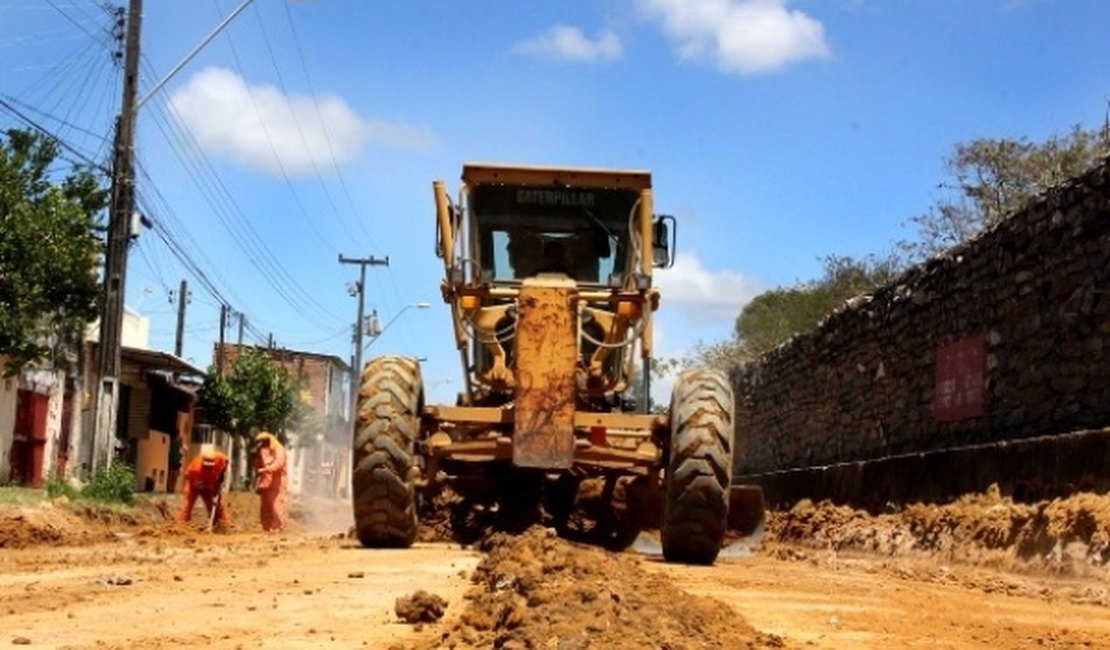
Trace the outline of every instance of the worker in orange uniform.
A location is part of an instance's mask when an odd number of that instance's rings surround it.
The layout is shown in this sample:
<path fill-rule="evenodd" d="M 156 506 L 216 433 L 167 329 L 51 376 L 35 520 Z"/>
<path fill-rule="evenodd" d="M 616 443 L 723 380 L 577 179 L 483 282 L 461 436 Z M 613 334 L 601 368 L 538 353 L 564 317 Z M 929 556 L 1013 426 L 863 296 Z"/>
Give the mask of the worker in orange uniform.
<path fill-rule="evenodd" d="M 278 532 L 284 530 L 286 501 L 287 475 L 286 466 L 287 456 L 285 448 L 275 436 L 268 432 L 260 432 L 255 439 L 255 465 L 258 480 L 256 490 L 260 497 L 260 516 L 262 529 L 267 532 Z"/>
<path fill-rule="evenodd" d="M 222 526 L 227 526 L 230 522 L 221 494 L 229 462 L 228 457 L 211 444 L 203 444 L 199 455 L 194 458 L 187 466 L 184 479 L 184 498 L 179 520 L 184 523 L 190 521 L 193 508 L 198 497 L 204 501 L 209 521 Z"/>

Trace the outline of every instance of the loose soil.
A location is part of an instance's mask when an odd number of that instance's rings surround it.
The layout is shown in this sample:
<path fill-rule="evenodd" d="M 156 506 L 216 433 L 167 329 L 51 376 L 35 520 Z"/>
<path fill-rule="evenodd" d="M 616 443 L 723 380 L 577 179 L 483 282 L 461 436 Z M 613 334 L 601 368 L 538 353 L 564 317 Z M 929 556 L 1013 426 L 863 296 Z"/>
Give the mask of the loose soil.
<path fill-rule="evenodd" d="M 908 504 L 878 516 L 835 504 L 802 502 L 789 511 L 770 513 L 761 545 L 731 545 L 712 568 L 663 564 L 649 534 L 632 551 L 618 553 L 556 537 L 550 528 L 513 520 L 506 510 L 462 504 L 456 495 L 431 530 L 437 539 L 460 539 L 455 523 L 464 522 L 468 545 L 441 541 L 399 550 L 363 550 L 349 537 L 350 507 L 347 502 L 293 499 L 288 530 L 279 536 L 259 533 L 257 496 L 231 494 L 232 529 L 207 534 L 199 505 L 192 525 L 174 523 L 179 496 L 158 497 L 124 509 L 61 501 L 33 507 L 0 506 L 0 644 L 29 642 L 35 648 L 491 648 L 670 648 L 737 647 L 900 648 L 912 646 L 959 648 L 1110 648 L 1110 496 L 1088 493 L 1040 503 L 1016 503 L 993 490 L 944 505 Z M 410 598 L 415 623 L 396 606 Z"/>
<path fill-rule="evenodd" d="M 1110 495 L 1081 493 L 1066 498 L 1034 503 L 1020 503 L 1000 495 L 996 486 L 981 494 L 967 495 L 950 504 L 910 504 L 891 513 L 872 516 L 863 511 L 826 502 L 817 504 L 804 500 L 788 511 L 770 514 L 765 544 L 769 553 L 790 554 L 796 545 L 840 551 L 856 551 L 890 557 L 928 557 L 946 563 L 982 566 L 1027 573 L 1046 573 L 1068 576 L 1110 578 Z"/>
<path fill-rule="evenodd" d="M 468 604 L 456 623 L 438 637 L 414 647 L 421 648 L 501 648 L 510 649 L 549 648 L 564 650 L 592 648 L 737 648 L 782 647 L 780 638 L 758 633 L 720 601 L 685 594 L 670 581 L 641 569 L 637 558 L 573 544 L 558 539 L 554 530 L 534 526 L 518 536 L 498 532 L 481 541 L 478 548 L 486 554 L 471 578 L 475 585 L 466 596 Z"/>

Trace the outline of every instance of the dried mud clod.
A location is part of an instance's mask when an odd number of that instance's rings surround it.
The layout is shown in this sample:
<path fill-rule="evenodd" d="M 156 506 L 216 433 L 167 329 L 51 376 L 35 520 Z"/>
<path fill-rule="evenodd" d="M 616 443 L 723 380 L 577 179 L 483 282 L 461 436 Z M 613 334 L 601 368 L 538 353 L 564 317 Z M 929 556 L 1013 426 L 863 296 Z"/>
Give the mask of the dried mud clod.
<path fill-rule="evenodd" d="M 418 648 L 558 648 L 565 649 L 614 647 L 674 649 L 691 648 L 747 648 L 778 647 L 779 639 L 758 633 L 720 601 L 688 595 L 663 577 L 642 570 L 633 556 L 610 553 L 594 547 L 580 546 L 559 538 L 554 530 L 536 526 L 518 535 L 496 533 L 483 538 L 477 545 L 486 555 L 472 575 L 474 586 L 466 596 L 467 606 L 452 627 Z"/>
<path fill-rule="evenodd" d="M 423 590 L 419 590 L 410 595 L 397 598 L 395 602 L 395 612 L 399 619 L 410 624 L 433 623 L 439 620 L 444 616 L 448 602 L 441 597 Z"/>

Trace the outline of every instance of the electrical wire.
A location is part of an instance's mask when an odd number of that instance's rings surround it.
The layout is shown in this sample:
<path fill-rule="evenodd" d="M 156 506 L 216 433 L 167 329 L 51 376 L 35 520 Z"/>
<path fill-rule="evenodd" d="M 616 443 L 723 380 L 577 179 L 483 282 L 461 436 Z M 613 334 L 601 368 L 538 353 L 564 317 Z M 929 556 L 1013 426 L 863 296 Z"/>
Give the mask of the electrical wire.
<path fill-rule="evenodd" d="M 154 106 L 163 112 L 158 127 L 187 172 L 206 196 L 206 200 L 214 208 L 214 213 L 246 255 L 248 260 L 275 291 L 306 321 L 320 323 L 320 315 L 336 321 L 340 320 L 297 283 L 284 267 L 253 228 L 199 146 L 188 131 L 177 127 L 181 120 L 171 120 L 167 115 L 176 113 L 171 104 L 159 98 Z M 311 306 L 312 311 L 308 311 L 302 303 Z M 324 328 L 330 329 L 331 324 L 325 324 Z M 300 294 L 296 299 L 293 293 Z"/>
<path fill-rule="evenodd" d="M 343 173 L 339 165 L 332 139 L 317 98 L 317 93 L 308 70 L 305 57 L 288 2 L 283 4 L 294 46 L 294 50 L 301 67 L 312 100 L 312 104 L 328 149 L 331 165 L 355 217 L 352 221 L 359 229 L 373 249 L 380 249 L 365 225 L 366 221 L 358 218 L 359 212 L 357 205 L 352 198 Z M 348 226 L 347 220 L 335 204 L 319 170 L 315 169 L 324 188 L 328 203 L 338 217 L 349 235 L 354 239 L 354 234 Z M 312 165 L 316 168 L 314 157 Z M 271 60 L 273 60 L 272 47 L 271 49 Z"/>

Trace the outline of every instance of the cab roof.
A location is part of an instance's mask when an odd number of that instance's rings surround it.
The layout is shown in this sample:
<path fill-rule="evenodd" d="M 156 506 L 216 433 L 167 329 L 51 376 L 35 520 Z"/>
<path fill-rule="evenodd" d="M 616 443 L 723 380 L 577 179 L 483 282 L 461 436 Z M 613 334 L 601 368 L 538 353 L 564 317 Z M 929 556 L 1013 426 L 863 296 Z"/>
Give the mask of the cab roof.
<path fill-rule="evenodd" d="M 562 167 L 527 165 L 514 165 L 483 163 L 466 163 L 463 168 L 462 179 L 468 186 L 489 185 L 553 186 L 565 188 L 604 188 L 642 190 L 651 188 L 651 173 L 646 170 L 587 168 L 583 167 Z"/>

